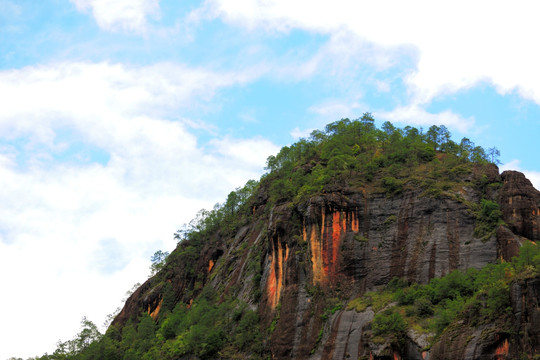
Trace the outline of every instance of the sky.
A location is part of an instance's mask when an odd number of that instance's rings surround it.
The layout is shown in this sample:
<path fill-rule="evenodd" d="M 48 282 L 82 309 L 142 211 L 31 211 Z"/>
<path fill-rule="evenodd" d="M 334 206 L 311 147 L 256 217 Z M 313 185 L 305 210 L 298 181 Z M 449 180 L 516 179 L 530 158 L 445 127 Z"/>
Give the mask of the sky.
<path fill-rule="evenodd" d="M 537 150 L 540 131 L 540 49 L 537 45 L 540 26 L 537 17 L 540 6 L 534 1 L 432 1 L 202 0 L 0 0 L 0 276 L 2 319 L 0 323 L 0 358 L 37 356 L 55 350 L 57 341 L 71 339 L 78 331 L 83 316 L 99 325 L 121 305 L 126 292 L 149 277 L 150 256 L 157 250 L 172 251 L 176 244 L 172 234 L 203 208 L 211 209 L 215 203 L 224 201 L 229 192 L 264 174 L 265 158 L 313 131 L 342 118 L 355 119 L 370 111 L 379 125 L 386 120 L 401 128 L 408 125 L 426 129 L 432 125 L 446 125 L 456 142 L 465 137 L 486 148 L 496 146 L 500 151 L 500 169 L 520 170 L 540 189 L 540 161 Z"/>

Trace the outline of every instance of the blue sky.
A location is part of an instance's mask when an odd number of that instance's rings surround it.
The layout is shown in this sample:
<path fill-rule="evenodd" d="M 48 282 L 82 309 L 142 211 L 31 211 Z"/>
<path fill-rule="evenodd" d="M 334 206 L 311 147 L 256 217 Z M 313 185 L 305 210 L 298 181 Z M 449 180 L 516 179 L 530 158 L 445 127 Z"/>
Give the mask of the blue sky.
<path fill-rule="evenodd" d="M 328 123 L 346 117 L 353 119 L 371 111 L 380 125 L 386 119 L 401 127 L 408 125 L 426 128 L 433 124 L 446 124 L 458 142 L 463 136 L 486 148 L 496 146 L 501 152 L 501 169 L 520 169 L 540 189 L 540 161 L 536 152 L 540 127 L 540 51 L 536 44 L 539 31 L 536 3 L 491 1 L 438 3 L 430 1 L 401 2 L 303 1 L 209 0 L 203 1 L 147 0 L 0 0 L 0 203 L 0 285 L 13 295 L 0 300 L 0 307 L 7 310 L 0 328 L 0 359 L 15 356 L 26 357 L 51 352 L 59 339 L 66 340 L 75 334 L 83 315 L 98 324 L 120 304 L 125 292 L 149 275 L 149 257 L 158 249 L 171 251 L 175 245 L 172 233 L 199 211 L 225 199 L 227 193 L 262 174 L 267 156 Z"/>

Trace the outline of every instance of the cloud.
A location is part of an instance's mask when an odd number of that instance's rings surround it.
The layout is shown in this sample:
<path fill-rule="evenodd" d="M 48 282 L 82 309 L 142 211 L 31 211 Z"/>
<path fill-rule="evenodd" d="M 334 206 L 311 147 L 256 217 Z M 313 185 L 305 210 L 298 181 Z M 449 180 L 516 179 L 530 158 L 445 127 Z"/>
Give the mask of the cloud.
<path fill-rule="evenodd" d="M 159 0 L 69 0 L 74 3 L 79 11 L 89 11 L 91 12 L 99 27 L 109 31 L 125 31 L 141 33 L 147 31 L 148 21 L 148 17 L 159 17 Z"/>
<path fill-rule="evenodd" d="M 310 134 L 316 129 L 309 129 L 301 130 L 300 128 L 296 127 L 290 133 L 290 134 L 295 140 L 299 140 L 301 138 L 309 138 Z"/>
<path fill-rule="evenodd" d="M 340 88 L 354 89 L 358 92 L 358 87 L 363 86 L 367 82 L 372 83 L 386 92 L 389 91 L 389 85 L 380 79 L 375 79 L 375 76 L 383 76 L 385 71 L 395 67 L 402 66 L 400 61 L 404 59 L 416 58 L 416 50 L 408 46 L 397 46 L 393 48 L 386 48 L 369 42 L 346 29 L 338 29 L 334 32 L 330 33 L 328 39 L 313 52 L 300 47 L 286 53 L 280 57 L 276 57 L 272 62 L 267 64 L 268 72 L 275 79 L 287 82 L 311 80 L 316 76 L 324 77 L 332 79 L 332 83 L 339 83 Z"/>
<path fill-rule="evenodd" d="M 270 155 L 274 155 L 278 152 L 280 148 L 264 138 L 258 137 L 251 139 L 235 139 L 230 137 L 226 137 L 221 139 L 215 139 L 210 141 L 209 145 L 217 155 L 225 161 L 220 166 L 222 170 L 220 173 L 220 178 L 225 180 L 229 183 L 237 183 L 242 181 L 242 179 L 246 177 L 236 171 L 238 168 L 253 167 L 260 166 L 260 164 L 266 164 L 266 160 Z M 253 179 L 258 180 L 258 178 L 253 177 Z M 245 181 L 240 185 L 244 185 Z"/>
<path fill-rule="evenodd" d="M 23 345 L 28 334 L 27 324 L 20 322 L 21 310 L 28 319 L 40 319 L 31 330 L 42 335 L 33 340 L 34 346 L 51 352 L 58 338 L 66 340 L 78 331 L 79 320 L 85 315 L 98 324 L 117 307 L 126 289 L 147 276 L 150 255 L 158 249 L 170 251 L 175 245 L 172 233 L 202 208 L 211 208 L 215 202 L 225 199 L 227 193 L 251 179 L 257 179 L 262 173 L 266 157 L 277 151 L 277 147 L 263 138 L 244 139 L 218 137 L 203 145 L 190 130 L 206 131 L 212 127 L 183 115 L 201 111 L 220 99 L 219 94 L 222 89 L 245 84 L 256 77 L 249 69 L 245 72 L 216 72 L 165 63 L 144 67 L 135 67 L 106 63 L 60 63 L 0 72 L 0 97 L 4 99 L 0 114 L 0 200 L 6 206 L 0 207 L 0 273 L 14 275 L 2 277 L 0 284 L 4 289 L 17 289 L 16 296 L 0 298 L 0 306 L 7 310 L 4 322 L 12 324 L 9 329 L 0 329 L 0 337 L 4 339 L 2 355 L 35 356 Z M 72 159 L 89 158 L 84 163 Z"/>
<path fill-rule="evenodd" d="M 329 100 L 321 104 L 310 107 L 309 111 L 317 114 L 324 118 L 325 122 L 331 121 L 335 121 L 341 118 L 357 118 L 359 110 L 364 106 L 358 102 L 344 103 L 340 101 L 333 100 Z"/>
<path fill-rule="evenodd" d="M 239 114 L 238 116 L 243 122 L 251 124 L 255 124 L 259 122 L 259 120 L 257 118 L 256 110 L 254 109 L 247 109 L 240 113 Z"/>
<path fill-rule="evenodd" d="M 474 118 L 465 118 L 448 110 L 436 114 L 427 112 L 419 106 L 414 104 L 408 106 L 398 107 L 389 112 L 376 112 L 373 114 L 377 119 L 399 123 L 405 123 L 418 126 L 445 125 L 445 126 L 456 129 L 465 134 L 474 124 Z"/>
<path fill-rule="evenodd" d="M 15 3 L 6 0 L 1 2 L 0 3 L 0 17 L 6 17 L 19 16 L 22 12 L 21 7 Z"/>
<path fill-rule="evenodd" d="M 534 171 L 524 171 L 524 172 L 526 176 L 532 183 L 535 188 L 540 190 L 540 172 Z"/>
<path fill-rule="evenodd" d="M 202 69 L 188 68 L 182 65 L 163 63 L 145 67 L 132 67 L 104 62 L 102 63 L 62 63 L 0 72 L 0 95 L 5 101 L 0 110 L 0 129 L 5 136 L 14 137 L 22 135 L 32 135 L 32 141 L 45 143 L 50 146 L 54 140 L 55 135 L 51 127 L 70 127 L 82 133 L 87 140 L 109 150 L 109 144 L 115 144 L 112 138 L 120 139 L 124 141 L 138 141 L 142 130 L 149 122 L 164 115 L 170 115 L 176 110 L 189 107 L 190 110 L 204 110 L 219 89 L 230 86 L 243 84 L 253 79 L 258 75 L 247 72 L 215 72 Z M 166 137 L 164 141 L 172 142 L 181 126 L 156 121 L 156 126 L 147 130 L 153 133 L 159 132 Z M 196 141 L 187 136 L 182 143 Z"/>
<path fill-rule="evenodd" d="M 354 2 L 340 0 L 330 3 L 322 1 L 298 1 L 272 0 L 263 2 L 255 0 L 234 1 L 228 0 L 208 0 L 205 5 L 207 11 L 231 24 L 249 29 L 263 29 L 270 32 L 286 33 L 294 29 L 301 29 L 320 34 L 336 34 L 348 32 L 367 44 L 373 44 L 380 49 L 386 50 L 390 58 L 403 55 L 396 48 L 403 47 L 417 50 L 416 68 L 405 78 L 417 105 L 429 103 L 434 97 L 472 87 L 480 82 L 491 83 L 501 95 L 516 90 L 519 94 L 540 104 L 540 75 L 537 70 L 537 65 L 540 61 L 540 51 L 534 46 L 536 34 L 540 31 L 540 25 L 535 17 L 537 6 L 535 1 L 520 1 L 510 7 L 503 1 L 478 1 L 473 4 L 464 0 L 443 4 L 422 0 L 407 2 L 398 1 L 384 2 Z"/>

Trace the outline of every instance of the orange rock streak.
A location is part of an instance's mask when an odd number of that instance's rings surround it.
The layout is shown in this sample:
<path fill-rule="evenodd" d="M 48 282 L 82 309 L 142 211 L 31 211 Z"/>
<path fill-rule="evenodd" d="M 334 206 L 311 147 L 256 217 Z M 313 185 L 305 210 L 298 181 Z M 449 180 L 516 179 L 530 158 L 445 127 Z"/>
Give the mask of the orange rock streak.
<path fill-rule="evenodd" d="M 312 256 L 311 261 L 312 259 L 313 275 L 313 282 L 319 284 L 326 284 L 326 274 L 323 268 L 323 254 L 322 245 L 320 239 L 317 235 L 317 231 L 313 230 L 312 229 L 310 239 L 309 237 Z"/>
<path fill-rule="evenodd" d="M 208 271 L 209 274 L 210 272 L 214 266 L 214 264 L 215 264 L 213 260 L 209 260 Z"/>
<path fill-rule="evenodd" d="M 339 263 L 341 243 L 347 231 L 359 232 L 359 219 L 355 212 L 349 213 L 341 212 L 337 211 L 327 215 L 323 210 L 321 217 L 321 228 L 319 232 L 317 227 L 313 226 L 304 231 L 304 236 L 308 239 L 311 251 L 311 258 L 314 284 L 331 285 L 339 271 Z"/>
<path fill-rule="evenodd" d="M 332 218 L 332 234 L 331 238 L 332 240 L 329 247 L 331 248 L 331 259 L 327 259 L 327 262 L 330 262 L 331 275 L 335 275 L 337 272 L 338 259 L 342 229 L 346 229 L 346 222 L 341 223 L 341 214 L 338 212 L 334 212 Z"/>
<path fill-rule="evenodd" d="M 276 303 L 275 302 L 276 295 L 277 291 L 277 283 L 275 266 L 276 264 L 275 256 L 275 252 L 273 252 L 272 257 L 270 273 L 267 282 L 267 290 L 268 302 L 271 308 L 275 308 Z"/>
<path fill-rule="evenodd" d="M 156 320 L 159 314 L 163 301 L 163 299 L 161 299 L 158 305 L 155 310 L 151 312 L 150 305 L 148 307 L 148 313 L 154 321 L 155 320 Z"/>
<path fill-rule="evenodd" d="M 353 213 L 352 216 L 351 226 L 351 230 L 354 232 L 359 232 L 359 221 L 358 217 L 356 213 Z"/>
<path fill-rule="evenodd" d="M 505 339 L 502 344 L 498 346 L 495 352 L 495 359 L 505 359 L 509 353 L 509 343 L 508 339 Z"/>
<path fill-rule="evenodd" d="M 321 238 L 323 238 L 325 233 L 325 211 L 323 207 L 322 211 L 322 215 L 321 230 Z"/>
<path fill-rule="evenodd" d="M 277 245 L 277 252 L 274 246 L 272 252 L 272 256 L 270 273 L 267 282 L 267 291 L 268 303 L 273 310 L 279 302 L 279 301 L 283 286 L 283 278 L 284 278 L 286 262 L 287 262 L 289 254 L 289 249 L 286 244 L 284 250 L 281 244 L 281 242 L 278 238 Z"/>

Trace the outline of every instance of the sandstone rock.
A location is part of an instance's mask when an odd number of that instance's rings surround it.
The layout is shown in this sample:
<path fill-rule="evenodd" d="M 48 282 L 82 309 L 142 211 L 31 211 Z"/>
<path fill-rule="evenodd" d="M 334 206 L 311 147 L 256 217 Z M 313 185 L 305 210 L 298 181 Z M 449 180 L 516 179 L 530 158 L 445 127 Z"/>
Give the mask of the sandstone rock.
<path fill-rule="evenodd" d="M 503 219 L 508 225 L 510 229 L 514 234 L 522 236 L 534 241 L 540 241 L 540 192 L 533 187 L 531 183 L 522 173 L 515 171 L 504 171 L 501 175 L 504 184 L 500 192 L 499 201 L 503 215 Z"/>

